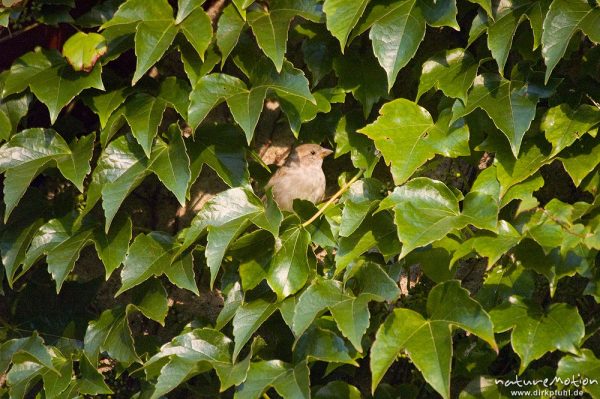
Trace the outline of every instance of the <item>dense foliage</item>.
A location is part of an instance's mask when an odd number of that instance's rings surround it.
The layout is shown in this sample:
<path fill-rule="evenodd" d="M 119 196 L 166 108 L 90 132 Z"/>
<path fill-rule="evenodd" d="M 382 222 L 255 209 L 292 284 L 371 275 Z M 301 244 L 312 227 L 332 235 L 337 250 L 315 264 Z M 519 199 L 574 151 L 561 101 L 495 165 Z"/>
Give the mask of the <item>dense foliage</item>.
<path fill-rule="evenodd" d="M 272 0 L 268 1 L 136 0 L 1 0 L 0 46 L 49 25 L 48 38 L 23 51 L 0 76 L 0 167 L 3 195 L 0 241 L 0 396 L 7 397 L 69 398 L 108 395 L 119 398 L 199 397 L 374 398 L 509 398 L 510 390 L 494 379 L 538 381 L 522 390 L 540 389 L 543 379 L 574 377 L 600 380 L 600 270 L 597 263 L 600 246 L 600 105 L 600 8 L 595 0 Z M 341 186 L 341 200 L 319 210 L 313 204 L 297 200 L 294 213 L 282 213 L 261 189 L 272 170 L 259 157 L 259 133 L 266 118 L 275 118 L 273 140 L 289 131 L 301 142 L 316 142 L 335 149 L 335 158 L 325 163 L 331 195 Z M 164 223 L 195 199 L 193 185 L 214 174 L 213 195 L 188 223 Z M 206 311 L 177 312 L 187 303 L 210 295 L 225 302 Z M 600 398 L 600 384 L 583 384 L 581 390 Z"/>

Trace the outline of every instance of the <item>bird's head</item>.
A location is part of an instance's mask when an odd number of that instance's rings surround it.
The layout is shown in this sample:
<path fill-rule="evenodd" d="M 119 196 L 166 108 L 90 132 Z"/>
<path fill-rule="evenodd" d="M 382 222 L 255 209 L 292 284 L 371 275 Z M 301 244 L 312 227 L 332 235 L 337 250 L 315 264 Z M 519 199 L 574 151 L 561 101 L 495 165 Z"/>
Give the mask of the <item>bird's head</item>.
<path fill-rule="evenodd" d="M 289 165 L 294 164 L 304 166 L 316 166 L 321 167 L 324 158 L 333 153 L 333 151 L 322 147 L 316 144 L 303 144 L 294 148 L 291 152 L 286 162 Z"/>

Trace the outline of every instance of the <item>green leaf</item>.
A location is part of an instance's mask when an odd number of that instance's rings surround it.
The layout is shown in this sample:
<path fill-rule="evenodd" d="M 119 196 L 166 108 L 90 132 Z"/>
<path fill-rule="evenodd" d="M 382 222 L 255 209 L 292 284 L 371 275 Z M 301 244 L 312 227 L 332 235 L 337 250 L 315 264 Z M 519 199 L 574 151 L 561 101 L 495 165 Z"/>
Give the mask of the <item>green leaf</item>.
<path fill-rule="evenodd" d="M 75 71 L 67 64 L 65 59 L 61 57 L 59 53 L 54 51 L 31 52 L 24 55 L 14 63 L 6 80 L 3 93 L 4 96 L 22 91 L 28 86 L 37 98 L 48 107 L 51 123 L 55 122 L 61 109 L 83 90 L 89 88 L 104 89 L 101 77 L 102 68 L 100 64 L 96 66 L 88 73 Z"/>
<path fill-rule="evenodd" d="M 170 266 L 163 270 L 168 279 L 174 284 L 180 288 L 185 289 L 197 295 L 200 295 L 198 289 L 196 282 L 196 278 L 194 270 L 194 261 L 193 252 L 186 255 L 178 257 L 172 262 Z"/>
<path fill-rule="evenodd" d="M 520 183 L 517 184 L 508 189 L 502 198 L 501 207 L 508 205 L 512 200 L 520 200 L 520 210 L 530 209 L 538 205 L 538 201 L 533 195 L 533 193 L 541 188 L 544 184 L 544 180 L 538 171 L 534 175 Z M 531 208 L 528 208 L 529 204 L 531 204 Z"/>
<path fill-rule="evenodd" d="M 278 308 L 280 304 L 260 299 L 245 303 L 236 311 L 233 321 L 233 335 L 235 338 L 235 343 L 233 353 L 233 359 L 235 360 L 244 346 L 249 340 L 254 333 Z M 252 381 L 249 377 L 248 381 Z"/>
<path fill-rule="evenodd" d="M 458 107 L 452 119 L 454 120 L 469 114 L 477 108 L 483 109 L 492 119 L 494 123 L 508 139 L 513 154 L 517 158 L 524 136 L 535 116 L 535 111 L 538 100 L 538 96 L 533 92 L 522 82 L 514 80 L 510 81 L 493 74 L 483 74 L 476 77 L 472 88 L 468 95 L 464 108 Z"/>
<path fill-rule="evenodd" d="M 257 43 L 263 51 L 273 62 L 278 72 L 281 72 L 283 66 L 284 56 L 286 51 L 289 25 L 292 19 L 297 16 L 317 23 L 321 17 L 320 5 L 314 0 L 275 0 L 270 3 L 268 10 L 259 8 L 253 9 L 247 13 L 247 21 L 251 28 L 256 38 Z"/>
<path fill-rule="evenodd" d="M 482 376 L 478 376 L 472 380 L 467 385 L 460 393 L 459 399 L 489 399 L 493 398 L 498 399 L 508 399 L 512 396 L 508 391 L 510 390 L 497 383 L 498 379 L 497 378 Z M 533 390 L 529 387 L 527 388 L 520 388 L 519 392 L 529 392 Z"/>
<path fill-rule="evenodd" d="M 570 239 L 573 234 L 565 233 L 555 225 L 544 228 L 537 228 L 534 234 L 538 241 L 544 239 L 550 242 L 558 242 L 557 248 L 551 247 L 546 247 L 546 253 L 541 246 L 530 240 L 524 240 L 515 250 L 515 256 L 525 268 L 532 269 L 541 274 L 548 280 L 549 284 L 550 295 L 554 296 L 560 279 L 567 276 L 573 276 L 578 272 L 585 275 L 585 270 L 590 268 L 589 262 L 586 258 L 585 254 L 578 251 L 570 251 L 566 245 L 560 248 L 564 238 Z M 560 254 L 562 249 L 565 254 Z M 582 240 L 578 236 L 576 240 Z"/>
<path fill-rule="evenodd" d="M 214 367 L 218 372 L 231 366 L 231 340 L 220 332 L 206 328 L 201 329 L 195 329 L 190 332 L 177 336 L 161 347 L 160 351 L 150 358 L 144 366 L 148 380 L 158 376 L 151 398 L 160 398 L 193 376 Z"/>
<path fill-rule="evenodd" d="M 166 133 L 168 144 L 163 141 L 158 139 L 153 150 L 151 162 L 149 169 L 156 174 L 163 184 L 175 195 L 181 206 L 185 205 L 187 191 L 191 176 L 190 167 L 190 161 L 187 154 L 181 131 L 177 124 L 172 124 Z"/>
<path fill-rule="evenodd" d="M 343 381 L 333 381 L 321 387 L 315 392 L 314 397 L 316 399 L 361 399 L 361 394 L 358 388 Z"/>
<path fill-rule="evenodd" d="M 485 142 L 479 146 L 483 149 L 490 149 L 494 148 L 496 152 L 494 163 L 496 167 L 497 177 L 501 187 L 500 196 L 504 197 L 510 188 L 528 179 L 532 176 L 544 165 L 550 163 L 552 159 L 550 145 L 545 141 L 541 135 L 536 135 L 524 141 L 522 144 L 519 157 L 516 160 L 511 150 L 504 139 L 498 134 L 489 134 Z M 537 185 L 533 184 L 524 186 L 521 191 L 526 188 L 531 189 Z"/>
<path fill-rule="evenodd" d="M 91 97 L 84 97 L 83 100 L 86 104 L 94 112 L 98 115 L 100 121 L 100 125 L 102 128 L 106 127 L 110 117 L 116 109 L 120 107 L 131 92 L 129 88 L 123 88 L 116 90 L 98 94 Z"/>
<path fill-rule="evenodd" d="M 148 174 L 148 160 L 145 156 L 142 148 L 135 142 L 131 136 L 121 136 L 110 143 L 101 155 L 92 176 L 92 181 L 88 190 L 86 209 L 90 209 L 102 196 L 102 204 L 106 218 L 105 231 L 109 230 L 111 223 L 124 199 L 137 187 Z"/>
<path fill-rule="evenodd" d="M 486 32 L 493 18 L 492 13 L 486 13 L 478 8 L 477 13 L 473 19 L 471 24 L 467 46 L 471 46 L 484 32 Z M 491 7 L 491 0 L 490 5 Z"/>
<path fill-rule="evenodd" d="M 157 133 L 158 127 L 161 123 L 166 106 L 166 102 L 160 98 L 154 97 L 144 93 L 136 93 L 128 99 L 125 105 L 125 117 L 131 128 L 133 136 L 134 136 L 143 149 L 145 154 L 149 159 L 154 139 Z"/>
<path fill-rule="evenodd" d="M 349 364 L 354 366 L 358 366 L 356 359 L 357 355 L 355 350 L 342 338 L 336 330 L 334 325 L 330 320 L 319 320 L 301 337 L 297 341 L 293 355 L 296 362 L 303 359 L 310 360 L 315 360 L 338 364 Z"/>
<path fill-rule="evenodd" d="M 451 336 L 447 322 L 428 322 L 420 314 L 408 309 L 394 309 L 393 313 L 387 318 L 378 331 L 371 350 L 371 359 L 370 366 L 373 377 L 372 392 L 376 388 L 385 373 L 403 349 L 407 351 L 412 361 L 423 375 L 426 381 L 439 393 L 445 398 L 449 398 L 450 392 L 450 372 L 452 355 Z"/>
<path fill-rule="evenodd" d="M 109 0 L 102 3 L 98 4 L 94 6 L 88 11 L 79 17 L 78 17 L 76 21 L 78 25 L 85 27 L 96 27 L 101 25 L 109 20 L 114 14 L 120 5 L 121 2 L 117 0 Z"/>
<path fill-rule="evenodd" d="M 172 248 L 173 244 L 172 238 L 164 233 L 157 232 L 153 232 L 147 235 L 143 233 L 137 235 L 135 239 L 129 248 L 127 255 L 123 263 L 124 267 L 121 271 L 121 287 L 116 294 L 116 296 L 140 284 L 153 276 L 159 276 L 170 267 L 173 256 Z"/>
<path fill-rule="evenodd" d="M 310 390 L 309 369 L 305 361 L 293 366 L 278 360 L 252 362 L 245 382 L 238 387 L 234 395 L 234 399 L 250 399 L 259 398 L 271 385 L 282 397 L 289 398 L 307 399 L 310 398 Z"/>
<path fill-rule="evenodd" d="M 217 52 L 215 46 L 210 47 L 205 54 L 205 61 L 203 62 L 193 47 L 188 43 L 180 41 L 178 48 L 180 53 L 185 72 L 191 85 L 195 86 L 198 80 L 203 76 L 211 72 L 221 59 L 221 57 Z"/>
<path fill-rule="evenodd" d="M 131 84 L 135 84 L 164 54 L 174 40 L 178 30 L 172 18 L 172 10 L 169 14 L 161 16 L 161 19 L 149 20 L 141 22 L 137 27 L 135 37 L 135 52 L 137 61 L 136 68 Z"/>
<path fill-rule="evenodd" d="M 212 36 L 212 26 L 210 18 L 201 7 L 196 7 L 179 25 L 179 27 L 188 41 L 194 48 L 202 60 L 204 61 L 204 55 L 211 42 Z"/>
<path fill-rule="evenodd" d="M 453 256 L 451 262 L 452 266 L 458 260 L 472 252 L 476 252 L 481 256 L 487 258 L 487 262 L 488 268 L 495 264 L 499 259 L 520 242 L 521 236 L 511 224 L 501 219 L 498 224 L 498 233 L 496 234 L 486 232 L 482 232 L 462 243 Z"/>
<path fill-rule="evenodd" d="M 373 123 L 359 130 L 373 140 L 377 148 L 382 154 L 387 163 L 390 164 L 395 183 L 399 185 L 407 181 L 418 168 L 437 154 L 441 154 L 454 157 L 469 154 L 468 143 L 469 132 L 467 126 L 462 122 L 450 124 L 450 113 L 448 109 L 440 115 L 440 117 L 435 125 L 428 111 L 411 101 L 404 99 L 397 99 L 387 103 L 381 108 L 379 118 Z"/>
<path fill-rule="evenodd" d="M 32 97 L 29 93 L 25 93 L 18 95 L 12 95 L 6 98 L 0 99 L 0 139 L 8 140 L 12 134 L 16 133 L 20 122 L 27 114 Z M 1 78 L 0 81 L 0 94 L 2 91 L 3 83 Z"/>
<path fill-rule="evenodd" d="M 197 82 L 190 95 L 190 104 L 188 112 L 189 118 L 189 122 L 195 129 L 203 121 L 211 110 L 223 101 L 227 101 L 236 121 L 243 127 L 249 123 L 254 130 L 261 111 L 264 98 L 259 99 L 260 103 L 259 107 L 253 102 L 253 109 L 246 112 L 246 118 L 252 118 L 251 123 L 246 119 L 245 124 L 242 120 L 242 114 L 236 116 L 237 108 L 235 112 L 230 102 L 237 98 L 247 97 L 248 105 L 250 105 L 247 86 L 239 78 L 224 74 L 219 73 L 217 74 L 211 74 L 201 77 Z"/>
<path fill-rule="evenodd" d="M 114 393 L 108 386 L 104 380 L 104 376 L 98 371 L 97 367 L 91 364 L 86 355 L 82 355 L 79 361 L 79 366 L 82 378 L 78 382 L 77 389 L 79 393 L 91 395 L 113 394 Z"/>
<path fill-rule="evenodd" d="M 255 0 L 232 0 L 233 3 L 244 18 L 245 19 L 246 14 L 245 10 L 251 5 L 253 4 Z"/>
<path fill-rule="evenodd" d="M 281 224 L 283 220 L 283 215 L 277 204 L 273 198 L 272 191 L 267 191 L 266 196 L 265 207 L 264 212 L 260 214 L 256 217 L 251 220 L 257 226 L 270 232 L 276 239 L 279 235 L 279 231 Z"/>
<path fill-rule="evenodd" d="M 0 10 L 0 26 L 3 27 L 8 27 L 9 23 L 10 12 L 8 10 L 4 9 L 2 10 Z"/>
<path fill-rule="evenodd" d="M 476 298 L 481 305 L 486 309 L 491 309 L 508 299 L 512 295 L 517 295 L 525 297 L 529 297 L 533 292 L 535 288 L 535 273 L 519 265 L 512 265 L 505 267 L 499 265 L 490 270 L 481 287 L 477 293 Z"/>
<path fill-rule="evenodd" d="M 498 14 L 488 28 L 488 47 L 492 54 L 498 65 L 500 74 L 504 76 L 504 68 L 512 43 L 513 39 L 518 27 L 523 20 L 527 18 L 529 21 L 534 34 L 534 50 L 539 46 L 541 33 L 541 25 L 543 16 L 546 12 L 547 4 L 545 7 L 542 1 L 532 1 L 534 2 L 516 0 L 510 2 L 505 6 L 498 6 Z"/>
<path fill-rule="evenodd" d="M 485 229 L 496 232 L 498 223 L 498 217 L 500 201 L 499 202 L 501 188 L 494 169 L 488 168 L 480 173 L 471 188 L 471 191 L 464 197 L 462 214 L 468 223 L 481 229 Z"/>
<path fill-rule="evenodd" d="M 349 35 L 363 14 L 370 0 L 361 0 L 349 2 L 342 0 L 326 0 L 323 6 L 323 10 L 327 17 L 326 20 L 328 29 L 339 41 L 342 52 L 343 52 Z"/>
<path fill-rule="evenodd" d="M 301 123 L 315 117 L 317 112 L 326 112 L 329 104 L 324 105 L 322 100 L 320 104 L 310 91 L 308 82 L 302 70 L 295 68 L 290 62 L 284 61 L 282 72 L 277 72 L 270 61 L 263 57 L 256 60 L 256 52 L 247 50 L 241 51 L 234 59 L 235 63 L 250 80 L 252 86 L 248 100 L 244 97 L 238 98 L 233 102 L 227 102 L 235 116 L 236 112 L 241 115 L 247 112 L 248 103 L 263 101 L 265 94 L 272 93 L 278 97 L 282 110 L 286 115 L 293 133 L 297 136 L 299 132 Z M 256 123 L 246 127 L 242 124 L 248 138 Z M 262 105 L 256 103 L 256 109 L 262 109 Z"/>
<path fill-rule="evenodd" d="M 316 86 L 319 81 L 333 69 L 333 63 L 334 55 L 338 53 L 337 48 L 337 44 L 328 32 L 320 25 L 315 26 L 311 26 L 306 34 L 308 37 L 303 41 L 301 49 L 305 63 L 312 76 L 312 87 Z"/>
<path fill-rule="evenodd" d="M 159 279 L 152 278 L 132 289 L 132 299 L 131 306 L 135 306 L 144 316 L 157 322 L 163 326 L 165 325 L 165 320 L 168 310 L 168 304 L 167 293 Z"/>
<path fill-rule="evenodd" d="M 2 263 L 9 287 L 13 286 L 19 266 L 23 264 L 22 274 L 32 266 L 33 262 L 29 262 L 26 256 L 26 252 L 38 230 L 43 224 L 43 220 L 40 219 L 35 221 L 21 221 L 16 224 L 12 224 L 10 228 L 4 230 L 0 240 L 0 250 Z"/>
<path fill-rule="evenodd" d="M 10 137 L 12 129 L 12 125 L 9 117 L 5 112 L 5 111 L 0 109 L 0 140 L 8 140 Z"/>
<path fill-rule="evenodd" d="M 551 5 L 543 24 L 542 45 L 542 52 L 547 68 L 545 76 L 545 82 L 549 80 L 550 75 L 559 61 L 564 55 L 570 40 L 574 33 L 579 30 L 586 34 L 593 43 L 600 43 L 600 9 L 590 4 L 584 0 L 554 0 Z"/>
<path fill-rule="evenodd" d="M 370 28 L 369 37 L 372 41 L 374 53 L 387 75 L 387 90 L 391 90 L 399 71 L 413 58 L 420 43 L 424 39 L 426 23 L 421 6 L 417 4 L 417 0 L 399 0 L 380 7 L 376 5 L 367 11 L 365 19 L 356 28 L 353 37 L 364 32 Z"/>
<path fill-rule="evenodd" d="M 104 265 L 105 269 L 105 277 L 107 281 L 114 270 L 121 265 L 124 260 L 129 248 L 129 243 L 132 237 L 132 220 L 127 216 L 126 218 L 117 218 L 109 230 L 107 235 L 98 228 L 95 232 L 94 243 L 99 257 Z"/>
<path fill-rule="evenodd" d="M 308 247 L 311 242 L 311 237 L 307 230 L 301 227 L 294 227 L 284 232 L 277 243 L 278 248 L 274 255 L 269 269 L 267 275 L 267 281 L 269 285 L 281 300 L 299 291 L 306 283 L 309 277 L 310 267 L 307 255 Z"/>
<path fill-rule="evenodd" d="M 335 320 L 338 327 L 342 333 L 352 344 L 357 351 L 362 352 L 362 338 L 366 332 L 369 326 L 370 316 L 368 305 L 371 299 L 370 295 L 364 294 L 357 297 L 349 297 L 348 299 L 342 300 L 330 307 L 332 315 Z"/>
<path fill-rule="evenodd" d="M 584 324 L 576 308 L 563 303 L 557 303 L 550 305 L 546 310 L 536 305 L 525 301 L 515 296 L 511 296 L 506 302 L 492 310 L 490 314 L 494 323 L 494 331 L 499 332 L 507 331 L 512 329 L 511 342 L 514 351 L 519 355 L 521 362 L 519 369 L 519 373 L 523 372 L 532 361 L 538 359 L 546 353 L 557 349 L 564 352 L 570 352 L 575 354 L 579 352 L 579 345 L 585 333 Z"/>
<path fill-rule="evenodd" d="M 87 228 L 81 228 L 73 233 L 65 240 L 48 250 L 47 255 L 48 270 L 52 276 L 56 283 L 56 290 L 58 295 L 64 281 L 73 269 L 82 249 L 92 242 L 93 234 L 93 229 Z"/>
<path fill-rule="evenodd" d="M 173 11 L 167 0 L 158 0 L 150 2 L 143 0 L 128 0 L 120 5 L 118 9 L 110 20 L 101 26 L 103 30 L 113 26 L 125 25 L 126 28 L 130 28 L 132 31 L 135 30 L 135 26 L 130 26 L 139 21 L 148 21 L 165 19 L 165 15 L 172 18 Z"/>
<path fill-rule="evenodd" d="M 491 0 L 468 0 L 472 3 L 478 4 L 484 9 L 487 14 L 487 15 L 492 16 L 492 7 Z"/>
<path fill-rule="evenodd" d="M 386 212 L 380 212 L 366 217 L 360 227 L 349 236 L 340 238 L 338 250 L 335 255 L 336 273 L 343 271 L 349 264 L 355 260 L 362 254 L 373 248 L 377 247 L 386 258 L 397 254 L 400 250 L 400 245 L 396 231 L 396 227 L 393 222 L 392 216 Z"/>
<path fill-rule="evenodd" d="M 457 326 L 464 330 L 476 335 L 490 345 L 495 351 L 499 350 L 495 341 L 492 320 L 479 303 L 470 297 L 469 291 L 461 287 L 459 280 L 451 280 L 437 285 L 429 292 L 427 303 L 427 310 L 430 320 L 438 320 L 447 322 Z"/>
<path fill-rule="evenodd" d="M 94 367 L 97 365 L 100 352 L 106 352 L 112 358 L 127 366 L 139 360 L 134 348 L 133 340 L 125 311 L 121 308 L 105 310 L 97 320 L 90 322 L 85 334 L 84 341 L 84 352 Z"/>
<path fill-rule="evenodd" d="M 349 297 L 343 294 L 342 286 L 338 281 L 326 279 L 316 278 L 311 284 L 299 297 L 298 302 L 295 307 L 293 314 L 293 332 L 296 337 L 300 337 L 309 327 L 317 316 L 323 312 L 328 308 Z"/>
<path fill-rule="evenodd" d="M 344 276 L 345 283 L 348 284 L 348 280 L 353 279 L 353 291 L 361 295 L 368 295 L 373 300 L 381 302 L 385 301 L 392 302 L 399 298 L 400 292 L 396 282 L 382 268 L 379 264 L 367 261 L 368 262 L 357 262 L 350 267 Z"/>
<path fill-rule="evenodd" d="M 53 353 L 54 362 L 60 374 L 60 376 L 53 372 L 45 372 L 42 377 L 44 386 L 45 394 L 51 398 L 56 397 L 61 393 L 66 390 L 71 382 L 73 371 L 73 363 L 71 359 L 65 360 L 55 350 Z"/>
<path fill-rule="evenodd" d="M 580 353 L 576 356 L 570 355 L 566 355 L 559 361 L 556 376 L 560 378 L 564 381 L 572 381 L 573 376 L 578 376 L 578 380 L 582 380 L 587 378 L 588 383 L 582 386 L 583 391 L 587 392 L 593 397 L 600 395 L 600 385 L 591 381 L 596 381 L 600 380 L 600 361 L 590 349 L 582 349 Z M 565 383 L 565 387 L 570 386 Z"/>
<path fill-rule="evenodd" d="M 414 250 L 404 258 L 405 265 L 420 265 L 426 276 L 436 283 L 443 282 L 454 278 L 456 271 L 450 268 L 453 253 L 458 250 L 459 244 L 453 236 L 447 236 L 427 246 Z"/>
<path fill-rule="evenodd" d="M 576 187 L 578 187 L 586 176 L 593 171 L 596 166 L 600 163 L 600 145 L 599 138 L 593 138 L 588 135 L 586 135 L 573 145 L 562 152 L 558 158 L 562 163 L 566 171 L 571 177 Z"/>
<path fill-rule="evenodd" d="M 249 224 L 251 219 L 260 213 L 262 207 L 259 200 L 250 192 L 242 188 L 233 188 L 220 193 L 207 202 L 193 219 L 190 227 L 184 235 L 184 241 L 179 253 L 188 248 L 208 230 L 208 241 L 205 253 L 207 264 L 211 273 L 211 287 L 214 283 L 223 257 L 228 246 Z"/>
<path fill-rule="evenodd" d="M 423 63 L 417 96 L 417 101 L 426 92 L 432 88 L 442 91 L 447 97 L 458 98 L 465 102 L 467 98 L 467 92 L 473 83 L 477 73 L 478 64 L 472 56 L 465 49 L 458 48 L 438 53 Z"/>
<path fill-rule="evenodd" d="M 310 92 L 308 81 L 301 70 L 294 68 L 289 62 L 285 62 L 280 73 L 276 72 L 270 64 L 254 61 L 251 65 L 252 69 L 247 72 L 252 83 L 250 89 L 238 78 L 223 74 L 212 74 L 201 78 L 190 95 L 189 119 L 192 126 L 197 127 L 204 119 L 210 110 L 222 102 L 226 101 L 236 122 L 241 126 L 246 135 L 247 141 L 251 141 L 263 107 L 263 103 L 267 93 L 271 90 L 277 94 L 305 106 L 309 103 L 315 104 L 316 100 Z M 242 70 L 246 61 L 238 57 L 236 61 Z M 295 110 L 295 105 L 291 103 L 288 112 Z"/>
<path fill-rule="evenodd" d="M 342 211 L 342 216 L 339 228 L 339 234 L 344 237 L 351 235 L 361 224 L 370 211 L 372 211 L 379 201 L 383 197 L 382 193 L 384 189 L 383 185 L 378 181 L 374 179 L 361 179 L 350 186 L 348 190 L 343 195 L 341 199 L 345 205 Z"/>
<path fill-rule="evenodd" d="M 451 27 L 457 31 L 461 30 L 456 20 L 457 10 L 456 0 L 452 0 L 444 2 L 439 2 L 432 0 L 424 0 L 419 3 L 428 25 L 435 27 L 442 27 L 447 26 Z"/>
<path fill-rule="evenodd" d="M 563 104 L 549 109 L 544 116 L 539 129 L 544 130 L 546 139 L 552 144 L 552 155 L 555 155 L 572 144 L 586 133 L 591 133 L 592 128 L 600 123 L 600 110 L 596 107 L 588 105 L 581 105 L 577 108 L 573 109 L 567 104 Z"/>
<path fill-rule="evenodd" d="M 386 319 L 379 329 L 371 350 L 372 391 L 374 391 L 388 369 L 402 350 L 406 351 L 413 362 L 430 385 L 445 398 L 450 398 L 450 374 L 452 355 L 452 338 L 450 325 L 455 325 L 479 336 L 490 344 L 493 348 L 497 348 L 495 344 L 490 317 L 477 302 L 471 299 L 467 291 L 460 287 L 460 283 L 455 280 L 439 284 L 430 291 L 427 303 L 427 307 L 430 318 L 425 320 L 420 314 L 408 309 L 396 309 Z"/>
<path fill-rule="evenodd" d="M 106 53 L 107 49 L 106 40 L 102 35 L 95 33 L 90 33 L 78 32 L 67 40 L 63 46 L 63 54 L 75 71 L 81 71 L 90 72 L 100 57 Z"/>
<path fill-rule="evenodd" d="M 91 172 L 90 163 L 93 154 L 93 150 L 95 139 L 95 133 L 88 134 L 89 135 L 74 139 L 69 146 L 71 150 L 71 156 L 57 159 L 57 164 L 58 168 L 65 177 L 75 184 L 78 190 L 82 192 L 84 191 L 84 179 Z"/>
<path fill-rule="evenodd" d="M 7 340 L 0 345 L 0 370 L 4 373 L 7 371 L 12 360 L 16 357 L 22 356 L 23 360 L 34 362 L 51 370 L 56 373 L 58 372 L 55 368 L 52 361 L 52 354 L 44 344 L 43 340 L 35 331 L 31 336 L 24 338 Z"/>
<path fill-rule="evenodd" d="M 231 287 L 227 293 L 225 298 L 223 307 L 220 312 L 215 323 L 215 328 L 218 330 L 222 330 L 224 326 L 228 324 L 234 316 L 237 311 L 241 305 L 243 301 L 243 296 L 241 284 L 239 282 L 235 282 Z"/>
<path fill-rule="evenodd" d="M 191 13 L 199 8 L 204 4 L 205 0 L 196 1 L 192 0 L 178 0 L 177 14 L 176 19 L 176 23 L 179 23 L 189 16 Z"/>
<path fill-rule="evenodd" d="M 335 159 L 349 152 L 352 163 L 357 168 L 365 170 L 364 176 L 370 177 L 380 157 L 376 153 L 376 149 L 373 142 L 363 135 L 358 134 L 357 130 L 365 125 L 365 122 L 361 112 L 355 111 L 341 116 L 337 123 L 334 134 L 335 145 Z"/>
<path fill-rule="evenodd" d="M 461 214 L 457 198 L 451 190 L 441 182 L 423 178 L 416 178 L 402 186 L 396 188 L 392 194 L 382 201 L 380 208 L 394 207 L 398 236 L 403 245 L 400 258 L 404 257 L 414 249 L 426 245 L 442 238 L 453 230 L 463 228 L 469 223 L 477 222 Z"/>
<path fill-rule="evenodd" d="M 0 147 L 0 172 L 5 172 L 4 188 L 4 202 L 6 206 L 4 217 L 6 221 L 34 178 L 52 163 L 56 163 L 62 173 L 78 187 L 82 187 L 82 181 L 89 169 L 89 163 L 94 135 L 92 134 L 79 140 L 74 141 L 71 149 L 61 136 L 52 129 L 33 128 L 25 130 L 13 136 L 10 141 Z"/>
<path fill-rule="evenodd" d="M 335 57 L 333 67 L 338 78 L 338 86 L 347 92 L 352 92 L 354 98 L 363 105 L 363 112 L 366 119 L 369 115 L 373 107 L 382 97 L 387 95 L 386 78 L 385 72 L 377 63 L 375 58 L 370 54 L 359 54 L 356 52 L 349 52 L 342 57 Z"/>
<path fill-rule="evenodd" d="M 191 91 L 191 87 L 185 80 L 170 76 L 165 79 L 161 84 L 158 96 L 173 108 L 185 119 L 187 119 L 187 114 L 189 106 L 189 95 Z"/>
<path fill-rule="evenodd" d="M 219 19 L 216 34 L 216 41 L 222 55 L 221 62 L 221 66 L 223 66 L 229 55 L 237 44 L 241 34 L 245 27 L 245 22 L 236 9 L 233 4 L 230 4 L 225 7 Z"/>
<path fill-rule="evenodd" d="M 186 145 L 191 163 L 191 169 L 195 172 L 192 176 L 191 182 L 195 181 L 203 165 L 205 164 L 215 171 L 226 184 L 231 187 L 243 186 L 247 184 L 250 178 L 248 170 L 248 165 L 245 156 L 245 150 L 246 142 L 242 131 L 234 125 L 228 124 L 222 124 L 218 125 L 207 125 L 199 128 L 193 139 L 186 140 Z"/>
<path fill-rule="evenodd" d="M 26 89 L 32 79 L 36 79 L 39 75 L 43 75 L 50 68 L 61 63 L 62 58 L 58 52 L 54 51 L 48 51 L 46 52 L 30 52 L 23 55 L 14 62 L 4 82 L 2 97 L 6 97 L 12 94 L 18 93 Z"/>

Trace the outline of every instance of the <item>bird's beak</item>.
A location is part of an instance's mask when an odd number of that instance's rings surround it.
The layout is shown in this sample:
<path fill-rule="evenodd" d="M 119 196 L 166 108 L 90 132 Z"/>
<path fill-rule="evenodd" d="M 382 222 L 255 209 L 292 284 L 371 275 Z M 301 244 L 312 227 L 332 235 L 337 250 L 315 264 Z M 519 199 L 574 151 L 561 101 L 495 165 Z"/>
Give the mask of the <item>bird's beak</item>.
<path fill-rule="evenodd" d="M 324 158 L 328 156 L 333 153 L 333 151 L 329 149 L 323 148 L 321 151 L 321 158 Z"/>

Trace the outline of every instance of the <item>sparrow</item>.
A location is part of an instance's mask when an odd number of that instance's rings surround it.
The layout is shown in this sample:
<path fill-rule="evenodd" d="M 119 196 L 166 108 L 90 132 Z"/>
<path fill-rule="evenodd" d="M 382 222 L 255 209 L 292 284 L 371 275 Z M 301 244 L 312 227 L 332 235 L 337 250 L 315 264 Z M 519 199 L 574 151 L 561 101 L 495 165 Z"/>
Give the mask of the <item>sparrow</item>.
<path fill-rule="evenodd" d="M 281 210 L 288 211 L 293 211 L 293 199 L 302 199 L 317 203 L 323 200 L 326 186 L 326 180 L 322 167 L 323 159 L 334 151 L 322 147 L 316 144 L 302 144 L 293 149 L 282 167 L 278 169 L 270 179 L 265 187 L 266 190 L 271 189 L 273 198 Z"/>

